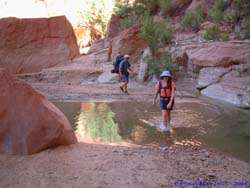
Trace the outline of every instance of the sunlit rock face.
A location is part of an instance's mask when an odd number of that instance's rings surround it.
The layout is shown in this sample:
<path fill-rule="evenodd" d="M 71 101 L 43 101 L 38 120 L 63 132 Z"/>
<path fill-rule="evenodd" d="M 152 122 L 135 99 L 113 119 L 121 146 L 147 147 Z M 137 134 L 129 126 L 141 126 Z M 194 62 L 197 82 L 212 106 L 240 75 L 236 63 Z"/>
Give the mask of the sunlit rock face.
<path fill-rule="evenodd" d="M 0 18 L 12 17 L 23 18 L 46 18 L 58 16 L 65 16 L 69 21 L 73 27 L 75 31 L 76 36 L 79 47 L 85 47 L 91 45 L 95 41 L 100 39 L 100 33 L 102 37 L 103 32 L 101 24 L 89 24 L 88 21 L 91 13 L 97 13 L 101 11 L 103 15 L 101 19 L 107 23 L 113 11 L 114 0 L 59 0 L 23 0 L 19 1 L 15 0 L 0 0 Z"/>
<path fill-rule="evenodd" d="M 203 89 L 211 85 L 219 82 L 222 77 L 230 71 L 230 68 L 218 67 L 207 67 L 209 68 L 204 68 L 200 70 L 198 79 L 198 83 L 196 87 L 198 89 Z"/>
<path fill-rule="evenodd" d="M 119 35 L 113 38 L 111 43 L 109 47 L 109 59 L 114 60 L 118 53 L 119 52 L 122 54 L 129 54 L 130 56 L 130 62 L 133 63 L 137 62 L 145 49 L 147 48 L 147 44 L 139 37 L 139 33 L 142 27 L 142 25 L 141 24 L 137 24 L 127 29 L 120 33 L 119 34 Z"/>
<path fill-rule="evenodd" d="M 83 28 L 78 28 L 74 29 L 77 40 L 77 43 L 79 47 L 82 47 L 89 46 L 91 42 L 91 35 L 90 37 L 91 33 L 90 30 L 86 27 L 81 27 Z"/>
<path fill-rule="evenodd" d="M 15 0 L 0 0 L 0 18 L 8 17 L 27 18 L 53 17 L 58 16 L 64 15 L 70 21 L 74 28 L 83 21 L 82 13 L 88 11 L 92 7 L 92 3 L 96 3 L 95 5 L 99 7 L 106 13 L 110 15 L 113 10 L 113 6 L 114 2 L 113 0 L 105 0 L 101 1 L 95 0 L 19 0 L 21 1 Z M 98 3 L 99 1 L 104 3 Z"/>
<path fill-rule="evenodd" d="M 61 112 L 41 94 L 24 82 L 13 77 L 5 69 L 0 69 L 0 145 L 0 153 L 17 154 L 32 154 L 55 146 L 72 144 L 77 142 L 76 137 L 72 128 L 68 121 L 62 112 Z"/>
<path fill-rule="evenodd" d="M 64 15 L 59 17 L 45 18 L 28 19 L 6 18 L 0 19 L 0 67 L 7 69 L 9 72 L 18 74 L 23 73 L 37 72 L 43 70 L 41 69 L 52 67 L 61 64 L 65 64 L 70 63 L 71 60 L 79 55 L 79 51 L 73 29 L 71 25 Z"/>
<path fill-rule="evenodd" d="M 88 54 L 89 54 L 100 51 L 101 50 L 104 48 L 104 39 L 100 39 L 102 40 L 97 41 L 91 45 L 91 47 L 89 49 Z"/>
<path fill-rule="evenodd" d="M 120 33 L 121 25 L 121 18 L 119 16 L 113 15 L 112 15 L 108 24 L 106 33 L 104 41 L 104 47 L 108 47 L 110 43 L 110 41 Z"/>
<path fill-rule="evenodd" d="M 243 64 L 241 65 L 237 65 L 232 67 L 233 70 L 222 77 L 219 82 L 209 85 L 208 87 L 201 91 L 202 94 L 211 98 L 227 102 L 235 105 L 238 107 L 243 108 L 250 109 L 250 64 Z"/>
<path fill-rule="evenodd" d="M 250 57 L 250 44 L 248 43 L 226 42 L 212 42 L 214 43 L 205 44 L 202 46 L 198 46 L 194 48 L 186 50 L 189 57 L 193 71 L 198 72 L 201 68 L 210 67 L 228 67 L 232 65 L 238 64 L 242 64 L 247 63 Z"/>

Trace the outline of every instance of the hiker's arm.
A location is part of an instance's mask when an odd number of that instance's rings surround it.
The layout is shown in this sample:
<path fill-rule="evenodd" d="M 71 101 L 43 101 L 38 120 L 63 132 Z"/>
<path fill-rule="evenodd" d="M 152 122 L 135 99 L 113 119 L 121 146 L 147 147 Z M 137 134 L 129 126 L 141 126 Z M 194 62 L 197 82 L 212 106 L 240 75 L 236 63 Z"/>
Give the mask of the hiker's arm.
<path fill-rule="evenodd" d="M 122 77 L 122 68 L 123 62 L 121 62 L 119 66 L 119 75 L 121 79 Z"/>
<path fill-rule="evenodd" d="M 129 63 L 128 70 L 132 73 L 134 71 L 131 69 L 131 65 Z"/>
<path fill-rule="evenodd" d="M 120 80 L 122 77 L 122 70 L 123 69 L 119 68 L 119 74 Z"/>
<path fill-rule="evenodd" d="M 134 76 L 134 74 L 133 70 L 129 67 L 128 69 L 131 75 Z"/>
<path fill-rule="evenodd" d="M 131 64 L 129 63 L 128 69 L 131 74 L 133 73 L 133 70 L 131 68 Z"/>
<path fill-rule="evenodd" d="M 170 102 L 168 103 L 167 108 L 170 108 L 173 102 L 175 95 L 175 89 L 177 88 L 173 87 L 171 94 Z"/>
<path fill-rule="evenodd" d="M 157 87 L 155 90 L 155 94 L 153 100 L 153 104 L 156 104 L 156 101 L 159 93 Z"/>

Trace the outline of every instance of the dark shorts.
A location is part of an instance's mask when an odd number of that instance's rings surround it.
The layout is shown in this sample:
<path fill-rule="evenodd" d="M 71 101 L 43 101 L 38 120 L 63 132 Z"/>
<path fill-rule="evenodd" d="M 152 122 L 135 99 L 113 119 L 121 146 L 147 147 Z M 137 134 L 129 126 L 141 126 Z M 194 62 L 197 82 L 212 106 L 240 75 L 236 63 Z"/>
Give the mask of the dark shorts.
<path fill-rule="evenodd" d="M 174 105 L 174 99 L 171 106 L 169 109 L 167 109 L 168 102 L 169 103 L 170 102 L 170 98 L 168 99 L 160 99 L 160 109 L 162 110 L 172 110 Z"/>
<path fill-rule="evenodd" d="M 125 81 L 123 82 L 127 81 L 128 83 L 129 79 L 129 75 L 125 74 L 122 74 L 122 81 Z"/>

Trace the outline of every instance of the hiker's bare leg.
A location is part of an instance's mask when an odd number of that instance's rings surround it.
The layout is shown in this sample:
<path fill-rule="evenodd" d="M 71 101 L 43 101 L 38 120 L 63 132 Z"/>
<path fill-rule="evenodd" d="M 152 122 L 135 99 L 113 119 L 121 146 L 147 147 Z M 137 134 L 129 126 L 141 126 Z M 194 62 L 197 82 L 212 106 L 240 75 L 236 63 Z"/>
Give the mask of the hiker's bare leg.
<path fill-rule="evenodd" d="M 128 81 L 126 80 L 124 83 L 124 90 L 126 93 L 127 89 Z"/>
<path fill-rule="evenodd" d="M 167 110 L 162 110 L 162 115 L 164 126 L 167 127 L 168 123 L 168 117 Z"/>
<path fill-rule="evenodd" d="M 166 111 L 167 115 L 167 120 L 168 120 L 167 124 L 170 124 L 171 116 L 171 111 L 170 110 L 166 110 L 167 112 Z"/>

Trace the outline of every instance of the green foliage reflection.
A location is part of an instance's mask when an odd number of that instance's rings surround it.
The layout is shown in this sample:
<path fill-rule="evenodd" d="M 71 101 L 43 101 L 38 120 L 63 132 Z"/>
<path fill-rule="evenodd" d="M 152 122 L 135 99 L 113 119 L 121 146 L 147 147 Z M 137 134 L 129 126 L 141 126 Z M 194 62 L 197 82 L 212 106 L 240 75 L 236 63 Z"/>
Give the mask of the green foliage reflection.
<path fill-rule="evenodd" d="M 82 108 L 78 117 L 77 124 L 77 130 L 76 130 L 83 140 L 84 139 L 90 139 L 96 141 L 113 143 L 115 142 L 119 142 L 122 140 L 119 134 L 118 133 L 118 124 L 115 123 L 113 119 L 115 114 L 113 113 L 107 104 L 103 103 L 87 103 L 84 105 L 88 104 L 88 108 L 82 106 Z"/>

